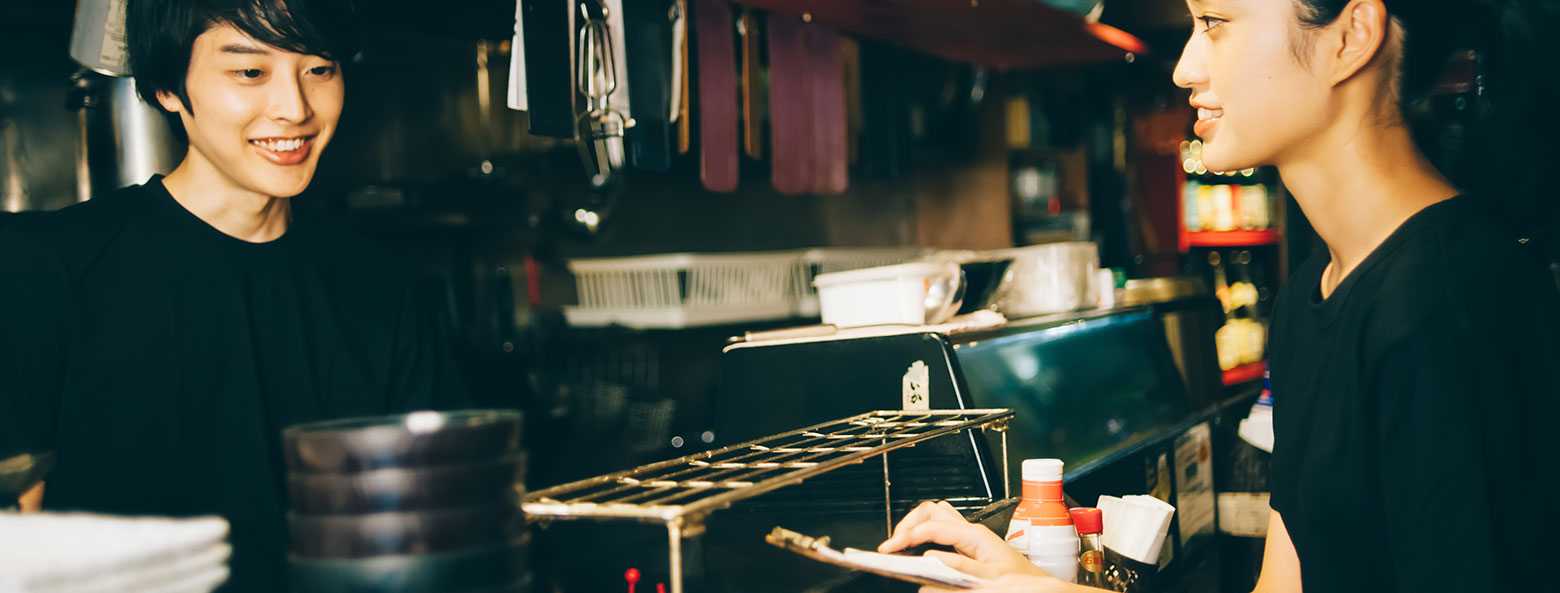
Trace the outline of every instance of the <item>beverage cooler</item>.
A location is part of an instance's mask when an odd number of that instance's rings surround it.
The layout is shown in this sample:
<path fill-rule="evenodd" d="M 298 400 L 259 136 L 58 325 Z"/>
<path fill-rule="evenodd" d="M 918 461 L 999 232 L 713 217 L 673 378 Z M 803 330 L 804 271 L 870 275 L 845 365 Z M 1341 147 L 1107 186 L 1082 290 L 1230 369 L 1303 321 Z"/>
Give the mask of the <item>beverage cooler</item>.
<path fill-rule="evenodd" d="M 922 500 L 945 500 L 1002 534 L 1017 502 L 1022 459 L 1058 458 L 1066 462 L 1065 489 L 1070 506 L 1094 506 L 1099 495 L 1151 495 L 1177 506 L 1152 590 L 1217 590 L 1218 565 L 1213 457 L 1233 431 L 1219 425 L 1223 412 L 1251 404 L 1244 398 L 1225 400 L 1212 337 L 1222 318 L 1219 302 L 1204 293 L 1159 302 L 985 324 L 960 318 L 940 326 L 886 326 L 835 330 L 829 327 L 733 338 L 722 355 L 720 389 L 713 403 L 716 458 L 725 447 L 865 414 L 1000 414 L 1001 422 L 973 427 L 853 462 L 788 486 L 724 504 L 689 509 L 696 527 L 679 532 L 679 545 L 668 545 L 669 522 L 643 516 L 639 521 L 563 521 L 558 518 L 599 518 L 567 513 L 540 519 L 537 577 L 563 591 L 629 590 L 629 581 L 645 592 L 673 579 L 669 564 L 675 554 L 684 591 L 912 591 L 914 585 L 815 562 L 765 543 L 765 535 L 777 526 L 813 537 L 830 536 L 833 547 L 872 550 L 913 506 Z M 643 467 L 607 481 L 638 484 L 631 475 Z"/>

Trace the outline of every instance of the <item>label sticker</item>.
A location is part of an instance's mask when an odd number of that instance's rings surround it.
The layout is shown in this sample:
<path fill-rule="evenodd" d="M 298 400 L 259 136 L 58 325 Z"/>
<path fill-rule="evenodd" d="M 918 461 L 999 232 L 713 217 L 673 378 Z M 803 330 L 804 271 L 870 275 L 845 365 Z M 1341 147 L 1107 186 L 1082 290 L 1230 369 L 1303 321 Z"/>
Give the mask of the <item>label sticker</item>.
<path fill-rule="evenodd" d="M 918 360 L 911 365 L 902 378 L 902 410 L 929 410 L 929 367 L 922 361 Z"/>

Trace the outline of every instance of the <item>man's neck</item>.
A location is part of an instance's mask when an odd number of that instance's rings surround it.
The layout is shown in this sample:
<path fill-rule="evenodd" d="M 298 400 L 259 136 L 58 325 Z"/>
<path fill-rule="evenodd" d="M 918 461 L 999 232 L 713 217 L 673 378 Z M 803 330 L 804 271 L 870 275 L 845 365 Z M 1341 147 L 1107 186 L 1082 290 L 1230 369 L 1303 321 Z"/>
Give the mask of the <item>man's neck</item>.
<path fill-rule="evenodd" d="M 291 216 L 290 199 L 274 197 L 242 189 L 231 179 L 191 150 L 181 164 L 163 179 L 164 186 L 178 203 L 197 217 L 226 235 L 251 243 L 264 243 L 278 239 L 287 232 Z"/>
<path fill-rule="evenodd" d="M 1416 147 L 1407 128 L 1403 126 L 1360 125 L 1351 127 L 1339 126 L 1324 131 L 1329 137 L 1308 144 L 1329 148 L 1326 152 L 1291 155 L 1278 164 L 1280 175 L 1317 233 L 1328 246 L 1332 260 L 1322 282 L 1322 294 L 1327 295 L 1372 252 L 1406 221 L 1425 207 L 1455 196 L 1458 192 L 1428 161 Z"/>

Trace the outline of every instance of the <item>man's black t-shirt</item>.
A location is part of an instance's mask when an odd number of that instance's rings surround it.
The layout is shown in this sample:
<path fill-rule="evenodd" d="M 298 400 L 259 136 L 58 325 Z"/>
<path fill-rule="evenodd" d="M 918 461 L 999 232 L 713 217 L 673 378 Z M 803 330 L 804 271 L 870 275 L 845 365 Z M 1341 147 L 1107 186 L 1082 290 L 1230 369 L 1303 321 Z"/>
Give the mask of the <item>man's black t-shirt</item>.
<path fill-rule="evenodd" d="M 24 452 L 54 451 L 56 465 L 46 480 L 44 508 L 130 514 L 182 515 L 221 514 L 232 523 L 231 591 L 286 591 L 284 466 L 279 434 L 286 425 L 319 419 L 466 406 L 466 393 L 413 294 L 412 283 L 368 242 L 349 230 L 296 208 L 289 230 L 271 243 L 250 243 L 225 235 L 187 211 L 155 179 L 55 213 L 10 224 L 0 236 L 0 459 Z"/>
<path fill-rule="evenodd" d="M 1560 300 L 1548 271 L 1482 213 L 1473 198 L 1459 197 L 1427 207 L 1402 225 L 1322 300 L 1319 288 L 1328 259 L 1324 253 L 1298 269 L 1276 305 L 1270 342 L 1275 431 L 1272 506 L 1281 516 L 1297 552 L 1305 591 L 1490 591 L 1545 582 L 1530 571 L 1560 553 L 1552 488 L 1557 448 L 1553 437 L 1560 391 Z"/>

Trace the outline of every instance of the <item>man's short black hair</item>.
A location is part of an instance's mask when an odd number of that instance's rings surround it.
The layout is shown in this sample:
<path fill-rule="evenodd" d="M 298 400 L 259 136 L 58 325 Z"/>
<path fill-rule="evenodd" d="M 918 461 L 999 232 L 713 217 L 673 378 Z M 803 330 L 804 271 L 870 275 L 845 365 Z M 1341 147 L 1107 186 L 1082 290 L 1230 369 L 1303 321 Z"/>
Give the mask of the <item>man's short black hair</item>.
<path fill-rule="evenodd" d="M 178 97 L 187 110 L 190 106 L 185 85 L 193 45 L 197 37 L 214 26 L 229 24 L 258 41 L 288 51 L 344 62 L 357 51 L 351 3 L 347 0 L 129 0 L 126 17 L 126 35 L 131 71 L 136 80 L 137 91 L 145 101 L 160 108 L 157 98 L 158 91 L 168 91 Z"/>

